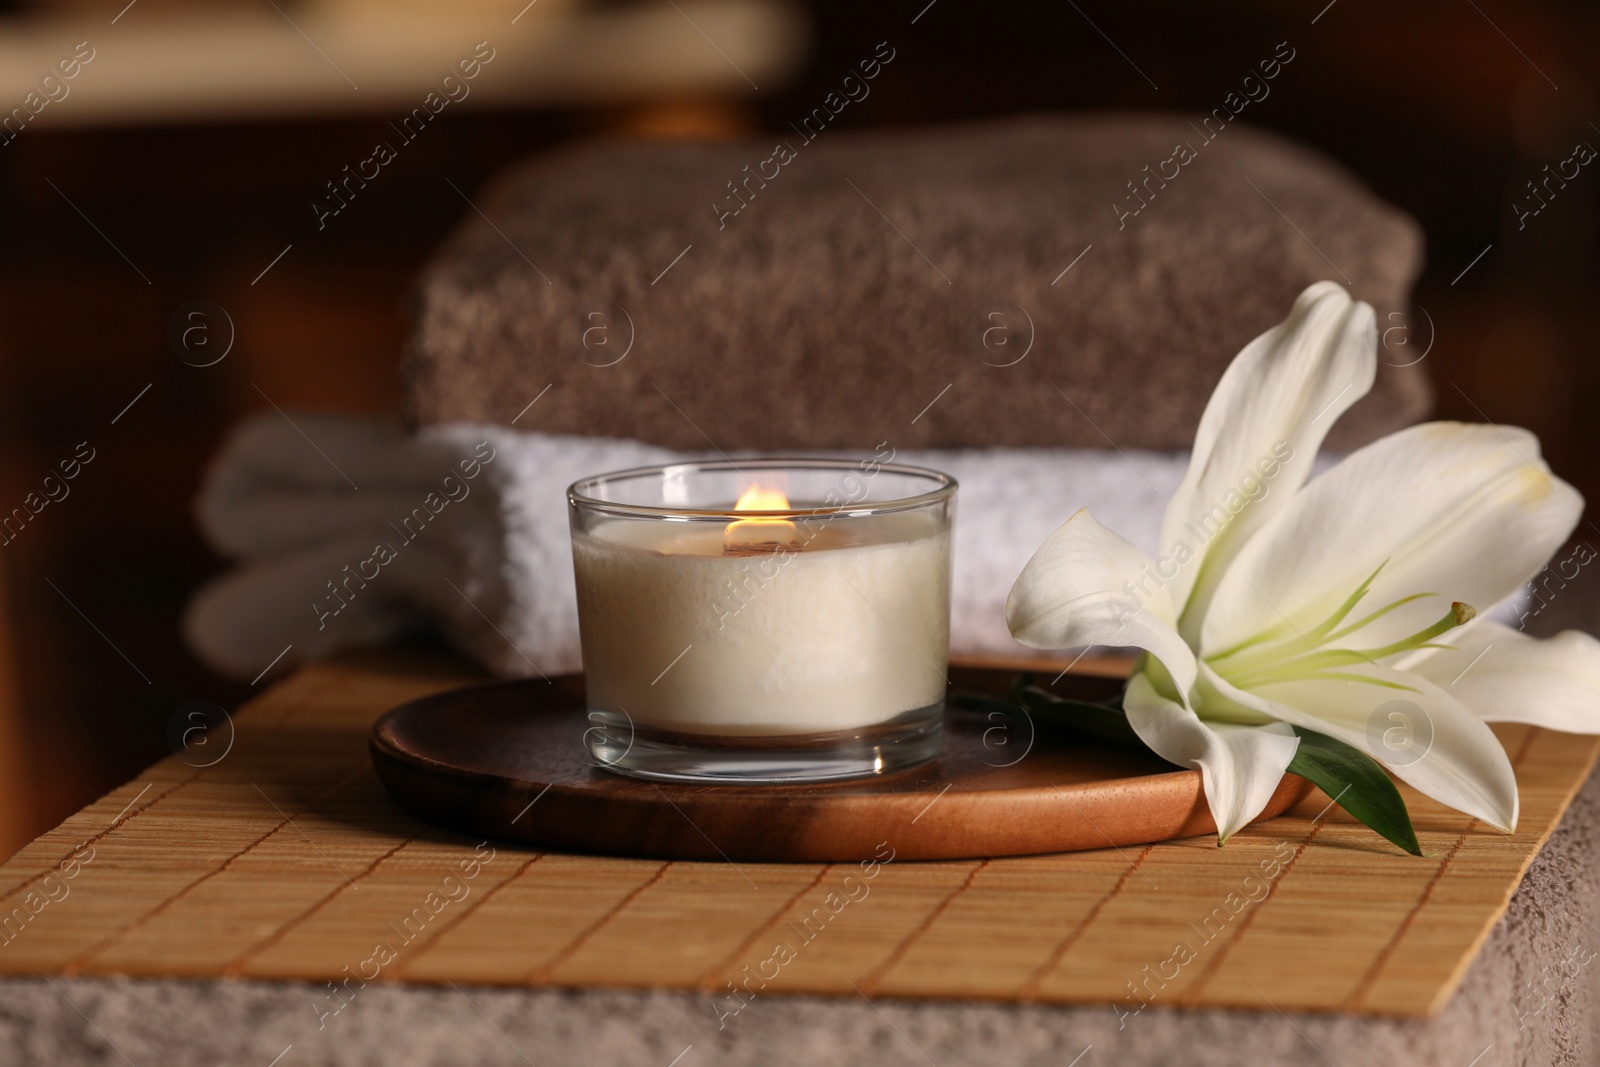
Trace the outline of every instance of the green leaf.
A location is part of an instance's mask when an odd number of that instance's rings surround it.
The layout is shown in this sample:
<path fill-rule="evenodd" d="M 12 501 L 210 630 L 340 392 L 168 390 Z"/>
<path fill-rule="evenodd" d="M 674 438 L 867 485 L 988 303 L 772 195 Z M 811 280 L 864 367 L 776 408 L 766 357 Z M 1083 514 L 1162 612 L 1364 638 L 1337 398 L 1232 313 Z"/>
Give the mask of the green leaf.
<path fill-rule="evenodd" d="M 1012 689 L 1013 699 L 1041 722 L 1067 728 L 1114 744 L 1148 749 L 1129 724 L 1120 705 L 1084 702 L 1060 697 L 1036 685 L 1024 683 L 1020 677 Z"/>
<path fill-rule="evenodd" d="M 1009 715 L 1025 714 L 1039 722 L 1071 730 L 1102 740 L 1122 745 L 1130 744 L 1145 747 L 1128 725 L 1121 709 L 1114 705 L 1089 703 L 1061 698 L 1035 686 L 1014 685 L 1011 698 L 958 690 L 950 695 L 952 705 L 975 712 Z"/>
<path fill-rule="evenodd" d="M 1301 743 L 1287 770 L 1310 780 L 1353 817 L 1410 854 L 1421 857 L 1422 853 L 1401 794 L 1381 765 L 1363 752 L 1326 735 L 1294 726 Z"/>
<path fill-rule="evenodd" d="M 1008 697 L 957 690 L 950 695 L 951 703 L 966 710 L 988 713 L 1014 714 L 1020 711 L 1045 724 L 1067 729 L 1121 746 L 1132 746 L 1150 751 L 1129 725 L 1118 698 L 1113 702 L 1095 703 L 1063 698 L 1035 684 L 1032 673 L 1021 673 L 1014 678 Z"/>

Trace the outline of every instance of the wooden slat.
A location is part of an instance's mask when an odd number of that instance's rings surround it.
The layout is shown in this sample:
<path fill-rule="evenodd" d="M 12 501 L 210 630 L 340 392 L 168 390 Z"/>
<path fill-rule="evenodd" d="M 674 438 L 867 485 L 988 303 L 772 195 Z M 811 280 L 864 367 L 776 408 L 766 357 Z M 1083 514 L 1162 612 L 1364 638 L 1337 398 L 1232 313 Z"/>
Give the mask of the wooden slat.
<path fill-rule="evenodd" d="M 1515 726 L 1497 728 L 1516 766 L 1524 804 L 1518 832 L 1504 836 L 1405 790 L 1426 855 L 1418 860 L 1393 850 L 1315 793 L 1289 815 L 1240 833 L 1222 850 L 1208 837 L 1119 850 L 953 863 L 791 864 L 689 863 L 547 854 L 472 841 L 422 823 L 398 809 L 375 779 L 366 754 L 366 729 L 389 706 L 469 680 L 451 665 L 407 665 L 392 657 L 306 668 L 239 712 L 228 757 L 204 769 L 171 757 L 28 845 L 0 869 L 0 973 L 238 976 L 317 980 L 584 986 L 641 986 L 699 990 L 730 1012 L 752 997 L 776 992 L 1111 1003 L 1128 1012 L 1149 1005 L 1353 1011 L 1394 1016 L 1425 1016 L 1442 1006 L 1600 751 L 1600 741 Z"/>

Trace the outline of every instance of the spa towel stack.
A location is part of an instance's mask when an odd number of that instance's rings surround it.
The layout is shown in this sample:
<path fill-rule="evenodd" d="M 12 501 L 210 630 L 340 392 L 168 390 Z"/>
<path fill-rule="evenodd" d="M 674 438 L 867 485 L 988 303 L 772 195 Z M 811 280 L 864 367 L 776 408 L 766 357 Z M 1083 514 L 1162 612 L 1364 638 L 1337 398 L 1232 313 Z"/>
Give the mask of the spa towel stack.
<path fill-rule="evenodd" d="M 243 677 L 429 625 L 497 673 L 528 676 L 580 667 L 564 487 L 581 476 L 631 466 L 762 449 L 894 458 L 950 471 L 961 482 L 955 540 L 952 653 L 1021 655 L 1004 626 L 1004 598 L 1021 567 L 1052 530 L 1082 506 L 1154 555 L 1160 519 L 1209 393 L 1240 346 L 1278 322 L 1307 283 L 1331 277 L 1377 307 L 1386 340 L 1406 337 L 1407 292 L 1421 262 L 1418 227 L 1324 158 L 1221 117 L 1094 117 L 1021 120 L 912 131 L 845 133 L 811 124 L 749 141 L 708 145 L 599 141 L 537 157 L 497 180 L 423 273 L 407 374 L 412 433 L 395 422 L 271 412 L 241 427 L 214 462 L 199 498 L 199 521 L 211 544 L 239 565 L 200 591 L 186 621 L 191 645 L 214 668 Z M 1332 429 L 1333 447 L 1357 445 L 1421 417 L 1429 396 L 1421 370 L 1399 344 L 1382 351 L 1376 387 Z"/>

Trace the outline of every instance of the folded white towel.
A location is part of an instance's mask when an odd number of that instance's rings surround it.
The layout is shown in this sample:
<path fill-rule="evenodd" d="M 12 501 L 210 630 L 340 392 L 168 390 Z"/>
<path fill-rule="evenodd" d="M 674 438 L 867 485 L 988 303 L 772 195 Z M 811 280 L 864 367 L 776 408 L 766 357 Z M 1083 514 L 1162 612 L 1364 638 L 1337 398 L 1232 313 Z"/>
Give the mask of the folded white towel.
<path fill-rule="evenodd" d="M 274 669 L 349 647 L 380 643 L 412 628 L 435 626 L 458 648 L 502 676 L 551 675 L 581 669 L 565 488 L 580 477 L 617 469 L 693 458 L 636 442 L 522 433 L 502 427 L 453 422 L 408 434 L 392 421 L 300 413 L 258 416 L 238 427 L 210 466 L 197 504 L 200 526 L 214 548 L 240 565 L 202 588 L 186 613 L 185 633 L 197 655 L 216 671 L 249 680 L 278 658 Z M 1016 575 L 1044 539 L 1079 507 L 1090 506 L 1102 522 L 1154 554 L 1163 508 L 1187 467 L 1187 454 L 1136 451 L 978 449 L 898 452 L 894 460 L 946 470 L 960 481 L 955 528 L 951 642 L 954 655 L 1023 655 L 1004 625 L 1004 600 Z"/>

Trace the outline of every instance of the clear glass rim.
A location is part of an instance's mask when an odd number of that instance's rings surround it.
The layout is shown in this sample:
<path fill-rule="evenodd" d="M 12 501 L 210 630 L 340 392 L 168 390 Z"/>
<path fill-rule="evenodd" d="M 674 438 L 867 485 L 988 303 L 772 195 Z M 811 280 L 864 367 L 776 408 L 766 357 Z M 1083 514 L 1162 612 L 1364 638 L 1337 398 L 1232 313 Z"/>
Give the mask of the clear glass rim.
<path fill-rule="evenodd" d="M 797 469 L 830 470 L 865 475 L 864 460 L 805 457 L 763 457 L 743 460 L 726 459 L 695 461 L 638 467 L 586 477 L 571 484 L 567 490 L 569 505 L 613 514 L 649 518 L 677 517 L 728 520 L 768 517 L 791 518 L 818 515 L 864 516 L 911 510 L 946 501 L 956 493 L 959 483 L 951 476 L 934 469 L 893 462 L 876 463 L 878 470 L 929 481 L 936 486 L 925 493 L 874 503 L 865 502 L 808 508 L 736 511 L 732 508 L 691 508 L 660 505 L 642 505 L 603 500 L 589 494 L 591 490 L 608 482 L 691 471 L 731 471 L 742 474 L 749 470 Z"/>

